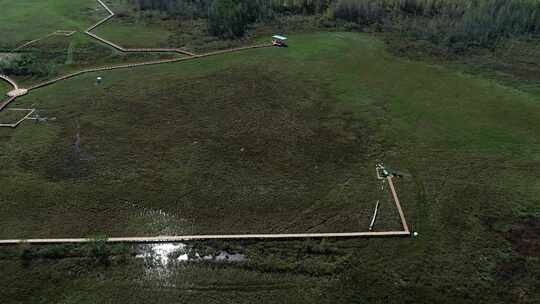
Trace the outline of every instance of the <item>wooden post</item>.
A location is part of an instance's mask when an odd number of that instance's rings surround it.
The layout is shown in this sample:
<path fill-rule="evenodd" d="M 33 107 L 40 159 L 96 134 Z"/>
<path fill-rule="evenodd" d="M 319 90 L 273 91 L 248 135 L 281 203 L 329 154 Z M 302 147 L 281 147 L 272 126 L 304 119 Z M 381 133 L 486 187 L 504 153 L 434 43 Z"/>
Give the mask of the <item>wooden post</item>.
<path fill-rule="evenodd" d="M 372 231 L 374 226 L 374 222 L 375 223 L 378 212 L 379 206 L 379 199 L 376 204 L 376 205 L 372 219 L 372 220 L 369 227 L 369 231 Z"/>

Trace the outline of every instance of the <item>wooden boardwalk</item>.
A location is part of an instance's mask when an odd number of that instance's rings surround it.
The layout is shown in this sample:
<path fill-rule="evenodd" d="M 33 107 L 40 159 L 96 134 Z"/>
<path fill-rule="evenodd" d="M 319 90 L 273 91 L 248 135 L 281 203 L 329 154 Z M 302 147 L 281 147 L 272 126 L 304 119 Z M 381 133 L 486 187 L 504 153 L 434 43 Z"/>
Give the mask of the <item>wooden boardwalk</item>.
<path fill-rule="evenodd" d="M 237 234 L 215 235 L 195 235 L 173 236 L 135 237 L 117 237 L 107 238 L 105 242 L 112 243 L 160 243 L 177 242 L 199 240 L 245 240 L 249 239 L 260 240 L 268 240 L 299 239 L 322 238 L 376 238 L 399 237 L 409 237 L 411 234 L 407 225 L 403 211 L 393 184 L 392 177 L 387 178 L 390 185 L 395 204 L 398 209 L 404 230 L 400 231 L 364 232 L 326 233 L 307 233 L 285 234 Z M 33 244 L 41 244 L 86 243 L 95 241 L 95 239 L 89 238 L 47 238 L 43 239 L 8 239 L 0 240 L 0 245 L 15 245 L 24 243 Z"/>
<path fill-rule="evenodd" d="M 13 90 L 15 90 L 19 89 L 19 88 L 16 82 L 7 76 L 5 75 L 0 74 L 0 79 L 1 79 L 9 83 L 13 88 Z"/>
<path fill-rule="evenodd" d="M 6 127 L 15 128 L 24 121 L 28 119 L 30 119 L 30 117 L 35 111 L 35 109 L 34 108 L 30 109 L 19 109 L 11 108 L 13 109 L 8 109 L 8 111 L 23 111 L 27 113 L 22 117 L 22 118 L 17 121 L 13 123 L 0 123 L 0 127 Z"/>
<path fill-rule="evenodd" d="M 397 209 L 401 220 L 404 232 L 405 232 L 410 235 L 410 231 L 406 221 L 404 213 L 396 191 L 391 176 L 388 176 L 387 178 L 394 200 Z"/>
<path fill-rule="evenodd" d="M 175 53 L 183 55 L 187 57 L 149 61 L 137 63 L 114 65 L 82 70 L 55 78 L 41 83 L 36 84 L 24 90 L 28 92 L 34 90 L 57 83 L 58 82 L 88 73 L 113 70 L 134 68 L 138 67 L 170 63 L 174 63 L 218 55 L 259 48 L 271 47 L 271 44 L 265 44 L 242 47 L 199 54 L 196 54 L 180 48 L 125 48 L 99 36 L 91 32 L 98 27 L 108 21 L 115 16 L 114 12 L 101 0 L 96 0 L 109 14 L 108 16 L 88 28 L 84 33 L 97 40 L 123 53 Z M 12 96 L 0 103 L 0 112 L 18 97 L 19 96 Z M 0 75 L 0 79 L 7 81 L 14 87 L 14 91 L 20 89 L 15 81 L 4 75 Z M 0 127 L 8 126 L 0 124 Z"/>
<path fill-rule="evenodd" d="M 197 235 L 175 236 L 138 237 L 127 237 L 107 238 L 105 242 L 112 243 L 164 243 L 188 241 L 201 240 L 269 240 L 297 239 L 316 238 L 373 238 L 396 237 L 409 237 L 410 233 L 403 231 L 390 231 L 388 232 L 369 232 L 335 233 L 317 233 L 295 234 L 250 234 L 228 235 Z M 59 238 L 54 239 L 0 240 L 0 245 L 33 244 L 40 244 L 44 245 L 51 244 L 87 243 L 96 241 L 91 238 Z"/>
<path fill-rule="evenodd" d="M 0 80 L 2 80 L 10 84 L 13 88 L 13 90 L 18 90 L 19 88 L 16 82 L 7 76 L 5 75 L 0 74 Z M 9 103 L 16 99 L 16 96 L 10 96 L 9 98 L 1 102 L 0 103 L 0 111 L 1 111 L 8 106 Z"/>

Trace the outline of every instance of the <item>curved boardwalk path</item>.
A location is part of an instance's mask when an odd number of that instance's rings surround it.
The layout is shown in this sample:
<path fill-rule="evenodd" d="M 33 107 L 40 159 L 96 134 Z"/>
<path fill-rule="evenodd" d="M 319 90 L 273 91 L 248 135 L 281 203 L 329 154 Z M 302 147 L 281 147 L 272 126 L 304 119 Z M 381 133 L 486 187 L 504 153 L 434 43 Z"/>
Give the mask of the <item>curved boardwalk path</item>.
<path fill-rule="evenodd" d="M 0 79 L 10 84 L 13 88 L 13 90 L 18 90 L 19 88 L 16 82 L 9 78 L 8 76 L 0 74 Z M 15 96 L 11 96 L 6 100 L 0 103 L 0 111 L 1 111 L 11 102 L 17 98 Z"/>
<path fill-rule="evenodd" d="M 13 88 L 15 90 L 19 88 L 16 82 L 7 76 L 5 75 L 0 74 L 0 78 L 5 81 L 9 83 Z"/>

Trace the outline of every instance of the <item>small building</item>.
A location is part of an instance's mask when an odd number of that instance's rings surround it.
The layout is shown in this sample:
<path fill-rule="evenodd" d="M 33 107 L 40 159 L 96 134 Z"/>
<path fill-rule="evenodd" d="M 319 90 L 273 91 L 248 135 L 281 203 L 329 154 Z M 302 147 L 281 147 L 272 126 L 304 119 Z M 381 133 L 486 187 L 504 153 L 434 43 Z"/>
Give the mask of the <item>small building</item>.
<path fill-rule="evenodd" d="M 283 47 L 287 46 L 287 42 L 288 38 L 284 36 L 279 35 L 275 35 L 271 37 L 273 38 L 272 42 L 272 45 L 276 46 Z"/>

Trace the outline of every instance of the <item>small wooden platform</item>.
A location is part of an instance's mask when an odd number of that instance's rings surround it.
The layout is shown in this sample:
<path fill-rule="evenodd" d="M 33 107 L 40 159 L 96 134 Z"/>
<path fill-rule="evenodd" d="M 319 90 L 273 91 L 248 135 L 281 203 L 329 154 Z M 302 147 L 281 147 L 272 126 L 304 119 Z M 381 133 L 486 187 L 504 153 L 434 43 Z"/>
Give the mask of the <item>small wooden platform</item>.
<path fill-rule="evenodd" d="M 10 91 L 7 94 L 8 97 L 19 97 L 27 94 L 29 90 L 21 88 L 17 88 L 17 89 Z"/>

